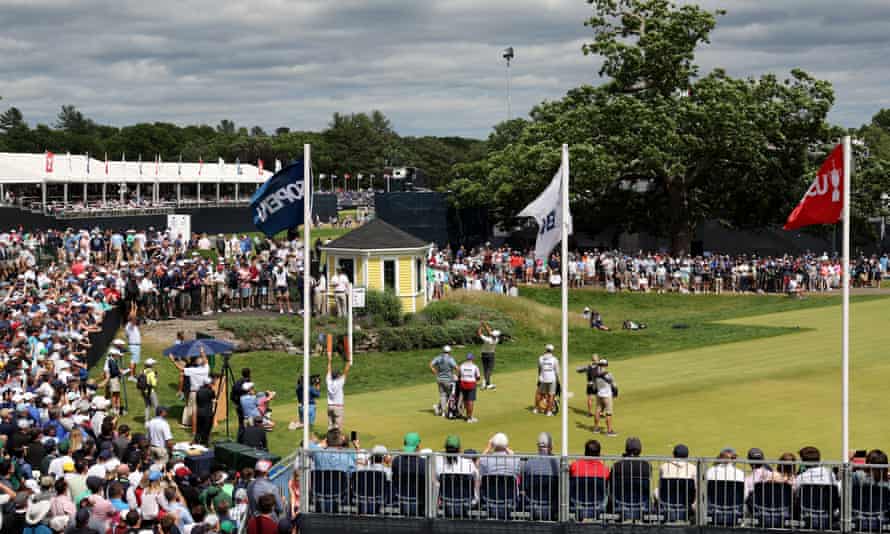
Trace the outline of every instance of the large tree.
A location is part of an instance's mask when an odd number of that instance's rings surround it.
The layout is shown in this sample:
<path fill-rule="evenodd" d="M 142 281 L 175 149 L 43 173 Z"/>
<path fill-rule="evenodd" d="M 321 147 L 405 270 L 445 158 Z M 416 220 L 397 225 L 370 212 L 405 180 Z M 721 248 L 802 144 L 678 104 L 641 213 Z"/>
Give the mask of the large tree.
<path fill-rule="evenodd" d="M 608 224 L 629 230 L 644 230 L 671 237 L 673 252 L 688 252 L 697 223 L 715 218 L 737 226 L 758 226 L 779 221 L 799 199 L 809 167 L 808 148 L 829 135 L 824 119 L 834 100 L 830 85 L 796 69 L 784 80 L 770 74 L 748 79 L 735 79 L 719 69 L 700 77 L 694 51 L 708 40 L 720 12 L 709 12 L 696 5 L 678 5 L 668 0 L 588 0 L 595 13 L 586 23 L 593 30 L 593 40 L 584 46 L 583 52 L 601 57 L 604 83 L 596 87 L 584 86 L 570 91 L 563 99 L 534 107 L 530 121 L 512 143 L 490 153 L 482 167 L 496 217 L 507 221 L 542 189 L 558 165 L 559 144 L 570 143 L 572 178 L 572 207 L 580 226 L 596 230 Z"/>

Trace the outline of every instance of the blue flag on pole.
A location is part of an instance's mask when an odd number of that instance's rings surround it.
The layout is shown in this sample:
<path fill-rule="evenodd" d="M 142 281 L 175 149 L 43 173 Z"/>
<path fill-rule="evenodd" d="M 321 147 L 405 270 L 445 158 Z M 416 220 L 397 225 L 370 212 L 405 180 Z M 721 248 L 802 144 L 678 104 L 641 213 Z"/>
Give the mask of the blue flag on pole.
<path fill-rule="evenodd" d="M 304 197 L 304 184 L 303 165 L 302 161 L 295 161 L 275 174 L 261 186 L 251 198 L 250 206 L 253 213 L 253 221 L 256 227 L 270 237 L 284 230 L 295 228 L 303 223 Z"/>

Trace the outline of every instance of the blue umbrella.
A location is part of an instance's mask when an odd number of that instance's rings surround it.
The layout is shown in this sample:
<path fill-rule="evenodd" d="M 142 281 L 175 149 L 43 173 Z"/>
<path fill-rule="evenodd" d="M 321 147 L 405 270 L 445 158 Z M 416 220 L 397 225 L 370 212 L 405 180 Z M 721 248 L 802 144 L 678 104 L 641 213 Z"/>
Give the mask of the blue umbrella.
<path fill-rule="evenodd" d="M 171 355 L 176 358 L 181 358 L 192 357 L 200 355 L 202 348 L 205 355 L 229 353 L 233 352 L 234 348 L 233 344 L 223 341 L 215 339 L 196 339 L 172 346 L 164 350 L 163 354 L 167 356 Z"/>

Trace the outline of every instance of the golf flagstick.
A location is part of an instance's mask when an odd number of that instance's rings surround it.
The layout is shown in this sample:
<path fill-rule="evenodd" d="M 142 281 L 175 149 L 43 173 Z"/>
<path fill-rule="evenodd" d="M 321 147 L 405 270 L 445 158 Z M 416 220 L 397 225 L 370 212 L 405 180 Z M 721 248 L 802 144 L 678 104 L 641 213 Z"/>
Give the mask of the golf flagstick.
<path fill-rule="evenodd" d="M 309 407 L 310 369 L 310 338 L 311 316 L 310 282 L 311 268 L 310 244 L 311 222 L 311 144 L 304 144 L 303 171 L 303 243 L 304 247 L 303 258 L 303 367 L 302 408 L 304 465 L 301 466 L 304 474 L 308 472 L 308 456 L 310 433 Z M 301 503 L 302 511 L 308 511 L 309 498 L 305 498 Z M 309 483 L 304 478 L 304 484 Z"/>
<path fill-rule="evenodd" d="M 850 321 L 849 317 L 850 309 L 849 303 L 850 295 L 850 213 L 852 172 L 851 157 L 851 137 L 846 135 L 843 139 L 843 161 L 842 254 L 842 391 L 842 461 L 846 463 L 849 459 L 849 335 Z"/>

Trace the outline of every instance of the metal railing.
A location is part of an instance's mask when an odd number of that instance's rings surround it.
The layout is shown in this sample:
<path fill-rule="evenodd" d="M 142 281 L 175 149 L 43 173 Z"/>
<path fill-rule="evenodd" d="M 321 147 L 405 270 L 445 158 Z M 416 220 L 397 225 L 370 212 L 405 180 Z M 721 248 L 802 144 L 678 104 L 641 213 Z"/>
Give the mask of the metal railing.
<path fill-rule="evenodd" d="M 731 529 L 746 529 L 845 532 L 879 532 L 890 529 L 890 485 L 887 465 L 857 465 L 828 462 L 819 463 L 651 457 L 565 457 L 528 454 L 496 455 L 394 452 L 375 455 L 365 450 L 332 449 L 298 452 L 286 460 L 276 483 L 283 498 L 288 499 L 290 477 L 299 477 L 301 492 L 301 508 L 304 512 L 352 516 L 498 521 L 575 522 L 605 526 L 630 524 L 644 526 L 707 526 Z"/>

